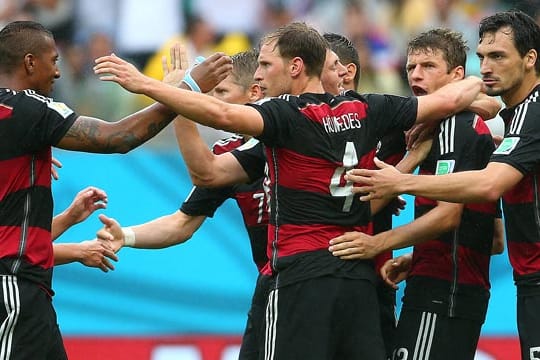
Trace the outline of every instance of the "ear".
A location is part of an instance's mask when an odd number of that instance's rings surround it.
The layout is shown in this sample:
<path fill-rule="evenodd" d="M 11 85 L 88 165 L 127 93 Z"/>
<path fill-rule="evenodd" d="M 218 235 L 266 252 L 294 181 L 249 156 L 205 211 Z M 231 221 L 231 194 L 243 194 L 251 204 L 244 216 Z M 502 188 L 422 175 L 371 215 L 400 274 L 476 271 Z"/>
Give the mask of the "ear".
<path fill-rule="evenodd" d="M 255 83 L 251 85 L 248 91 L 249 91 L 249 102 L 254 102 L 260 100 L 263 96 L 263 94 L 260 85 L 256 83 Z"/>
<path fill-rule="evenodd" d="M 465 70 L 463 66 L 458 66 L 451 70 L 452 77 L 454 81 L 463 79 L 465 76 Z"/>
<path fill-rule="evenodd" d="M 525 64 L 526 68 L 530 69 L 534 69 L 535 65 L 538 60 L 538 55 L 535 49 L 530 49 L 525 56 Z"/>
<path fill-rule="evenodd" d="M 343 81 L 346 84 L 352 84 L 354 81 L 355 76 L 358 70 L 356 65 L 354 63 L 350 63 L 345 66 L 347 70 L 347 74 L 344 76 Z"/>
<path fill-rule="evenodd" d="M 31 75 L 32 74 L 34 73 L 35 64 L 35 60 L 36 60 L 34 55 L 30 53 L 29 53 L 24 56 L 24 64 L 26 72 Z"/>
<path fill-rule="evenodd" d="M 298 57 L 295 57 L 289 61 L 289 69 L 291 77 L 296 77 L 300 75 L 304 69 L 304 64 L 302 58 Z"/>

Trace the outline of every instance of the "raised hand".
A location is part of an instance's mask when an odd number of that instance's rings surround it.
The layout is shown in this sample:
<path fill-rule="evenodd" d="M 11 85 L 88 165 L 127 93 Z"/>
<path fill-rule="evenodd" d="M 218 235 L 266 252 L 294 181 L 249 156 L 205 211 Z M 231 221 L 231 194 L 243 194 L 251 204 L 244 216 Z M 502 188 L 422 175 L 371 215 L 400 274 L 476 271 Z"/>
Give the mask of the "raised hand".
<path fill-rule="evenodd" d="M 71 204 L 63 213 L 69 220 L 72 225 L 83 221 L 89 217 L 96 210 L 105 208 L 108 200 L 107 195 L 104 191 L 98 188 L 90 186 L 80 191 L 76 196 Z"/>
<path fill-rule="evenodd" d="M 215 53 L 207 58 L 202 62 L 191 69 L 190 74 L 197 83 L 203 93 L 209 92 L 212 89 L 229 75 L 233 68 L 232 59 L 223 53 Z"/>
<path fill-rule="evenodd" d="M 189 67 L 187 52 L 185 46 L 178 43 L 175 43 L 170 49 L 170 55 L 171 61 L 169 65 L 166 55 L 162 57 L 162 65 L 164 77 L 163 82 L 176 87 L 180 86 L 187 70 Z"/>
<path fill-rule="evenodd" d="M 94 72 L 98 75 L 100 80 L 105 81 L 110 81 L 115 82 L 127 90 L 134 93 L 142 93 L 148 84 L 155 80 L 143 74 L 132 64 L 113 54 L 101 57 L 95 60 Z"/>

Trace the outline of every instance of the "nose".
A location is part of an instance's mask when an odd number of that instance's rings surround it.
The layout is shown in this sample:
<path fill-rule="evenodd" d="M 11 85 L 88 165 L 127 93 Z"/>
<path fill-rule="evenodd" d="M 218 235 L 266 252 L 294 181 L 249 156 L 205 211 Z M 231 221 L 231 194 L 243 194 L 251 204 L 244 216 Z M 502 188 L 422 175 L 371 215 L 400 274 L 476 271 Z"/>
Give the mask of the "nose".
<path fill-rule="evenodd" d="M 422 74 L 421 67 L 417 65 L 412 68 L 409 68 L 408 71 L 408 75 L 409 79 L 413 79 L 417 80 L 422 78 Z"/>
<path fill-rule="evenodd" d="M 347 73 L 348 72 L 346 67 L 340 62 L 338 62 L 337 69 L 338 76 L 341 78 L 343 78 Z"/>
<path fill-rule="evenodd" d="M 258 66 L 254 74 L 254 81 L 257 82 L 261 81 L 263 78 L 260 70 L 260 66 L 259 68 Z"/>
<path fill-rule="evenodd" d="M 480 72 L 483 76 L 492 72 L 489 61 L 490 60 L 486 57 L 479 59 L 480 61 Z"/>

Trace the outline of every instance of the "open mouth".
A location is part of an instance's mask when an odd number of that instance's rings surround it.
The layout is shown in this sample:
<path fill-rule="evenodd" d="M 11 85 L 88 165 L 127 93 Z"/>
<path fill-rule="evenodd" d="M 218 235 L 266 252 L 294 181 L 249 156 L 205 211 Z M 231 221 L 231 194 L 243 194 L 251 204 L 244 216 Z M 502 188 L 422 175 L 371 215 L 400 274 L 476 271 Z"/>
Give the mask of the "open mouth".
<path fill-rule="evenodd" d="M 412 86 L 411 89 L 414 95 L 417 96 L 422 96 L 427 94 L 427 91 L 424 89 L 418 86 Z"/>

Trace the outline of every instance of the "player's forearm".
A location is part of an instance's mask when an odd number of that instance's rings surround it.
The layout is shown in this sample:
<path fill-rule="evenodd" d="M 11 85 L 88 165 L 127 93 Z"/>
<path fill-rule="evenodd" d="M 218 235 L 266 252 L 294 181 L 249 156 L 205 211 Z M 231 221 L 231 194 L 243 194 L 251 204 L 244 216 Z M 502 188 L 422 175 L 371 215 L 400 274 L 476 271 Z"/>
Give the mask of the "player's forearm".
<path fill-rule="evenodd" d="M 152 221 L 140 225 L 130 226 L 134 232 L 136 240 L 134 248 L 155 249 L 159 249 L 168 247 L 182 243 L 190 239 L 193 234 L 202 224 L 206 217 L 202 216 L 196 216 L 192 217 L 179 211 L 176 213 L 158 218 Z"/>
<path fill-rule="evenodd" d="M 53 218 L 51 228 L 51 234 L 53 242 L 55 240 L 61 235 L 70 227 L 74 224 L 71 220 L 71 217 L 69 216 L 64 212 Z"/>
<path fill-rule="evenodd" d="M 185 163 L 192 179 L 192 182 L 197 185 L 206 182 L 214 177 L 214 155 L 200 135 L 195 123 L 183 117 L 179 116 L 174 120 L 174 127 L 178 145 Z"/>
<path fill-rule="evenodd" d="M 442 201 L 463 203 L 480 202 L 492 202 L 497 200 L 500 196 L 496 190 L 493 190 L 488 186 L 487 181 L 479 181 L 479 179 L 485 179 L 485 177 L 479 174 L 482 170 L 475 170 L 436 176 L 426 175 L 416 175 L 406 174 L 400 175 L 399 181 L 396 185 L 398 193 L 405 193 Z"/>
<path fill-rule="evenodd" d="M 54 264 L 55 266 L 74 262 L 80 261 L 82 255 L 79 244 L 75 243 L 59 243 L 57 244 L 53 244 Z"/>
<path fill-rule="evenodd" d="M 213 97 L 207 96 L 199 93 L 172 87 L 159 81 L 155 80 L 147 83 L 144 90 L 144 94 L 163 104 L 176 113 L 203 125 L 235 132 L 233 117 L 228 116 L 232 107 L 239 106 L 225 103 Z"/>
<path fill-rule="evenodd" d="M 462 205 L 448 204 L 445 206 L 437 206 L 422 216 L 409 223 L 392 229 L 383 233 L 376 235 L 376 237 L 380 237 L 384 245 L 383 251 L 393 250 L 416 245 L 429 240 L 434 239 L 447 232 L 455 229 L 460 224 L 461 211 Z"/>

